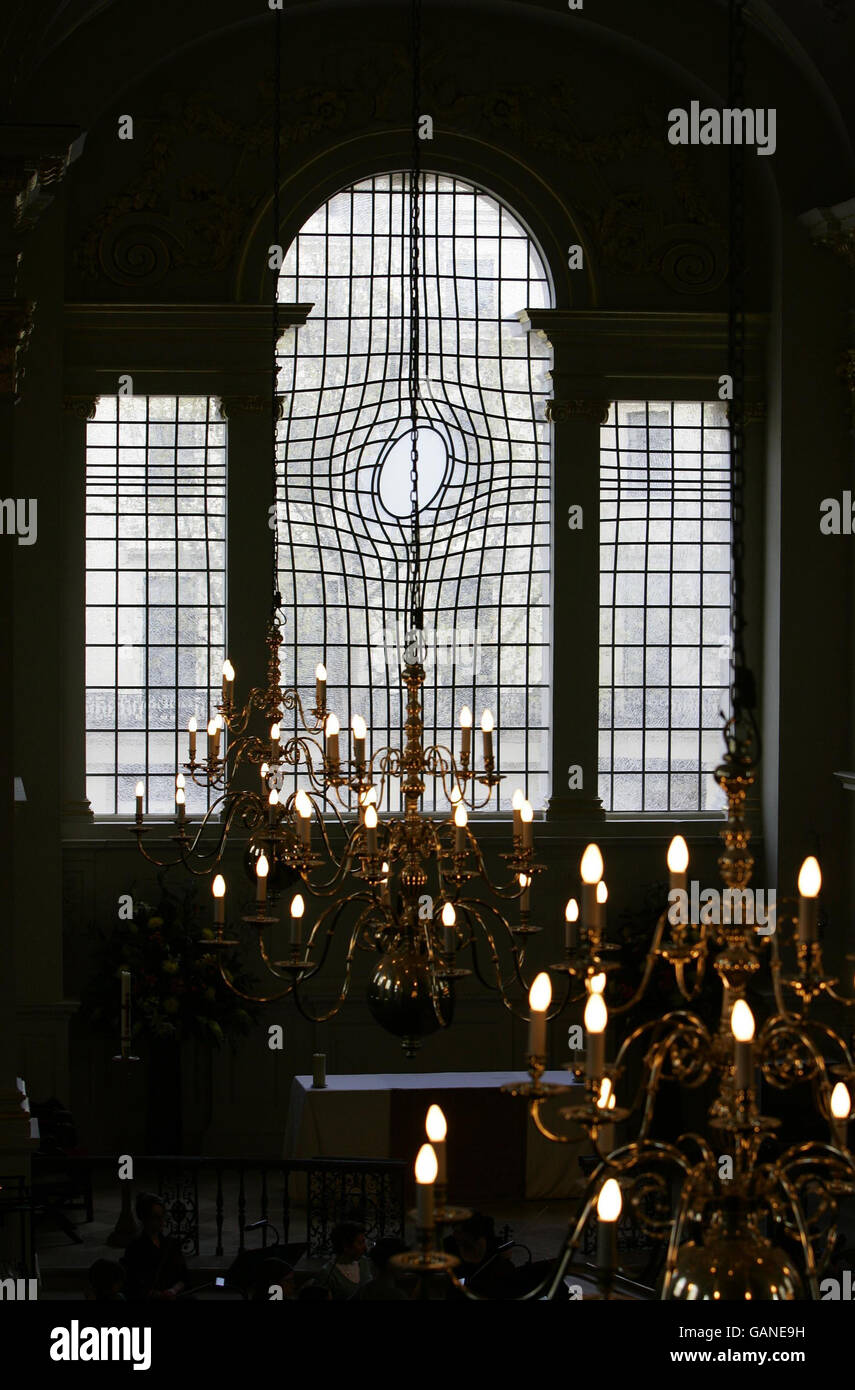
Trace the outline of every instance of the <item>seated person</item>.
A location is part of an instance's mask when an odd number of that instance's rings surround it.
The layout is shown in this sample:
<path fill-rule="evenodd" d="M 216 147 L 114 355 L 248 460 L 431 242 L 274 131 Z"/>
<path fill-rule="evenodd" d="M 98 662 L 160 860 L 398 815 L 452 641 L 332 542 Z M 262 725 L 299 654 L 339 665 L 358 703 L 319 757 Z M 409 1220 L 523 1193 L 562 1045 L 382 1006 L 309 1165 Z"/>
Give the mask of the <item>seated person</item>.
<path fill-rule="evenodd" d="M 281 1289 L 281 1300 L 294 1299 L 296 1290 L 293 1268 L 285 1261 L 275 1257 L 271 1257 L 260 1264 L 251 1297 L 252 1301 L 274 1301 L 270 1291 L 277 1288 Z M 278 1294 L 275 1301 L 280 1301 Z"/>
<path fill-rule="evenodd" d="M 88 1287 L 85 1298 L 95 1301 L 126 1301 L 122 1290 L 125 1283 L 125 1272 L 118 1262 L 105 1259 L 97 1259 L 88 1270 Z"/>
<path fill-rule="evenodd" d="M 345 1221 L 339 1223 L 333 1228 L 330 1238 L 334 1254 L 332 1259 L 318 1277 L 317 1282 L 327 1287 L 335 1301 L 350 1299 L 360 1287 L 371 1281 L 373 1271 L 366 1255 L 367 1242 L 364 1226 L 357 1222 Z"/>
<path fill-rule="evenodd" d="M 165 1220 L 165 1207 L 157 1194 L 142 1193 L 136 1199 L 135 1212 L 143 1228 L 141 1235 L 129 1244 L 122 1258 L 127 1278 L 126 1296 L 131 1301 L 173 1298 L 186 1287 L 187 1266 L 178 1241 L 162 1234 Z"/>
<path fill-rule="evenodd" d="M 401 1287 L 398 1271 L 389 1264 L 392 1257 L 405 1252 L 407 1248 L 405 1241 L 395 1238 L 386 1238 L 375 1242 L 369 1256 L 373 1274 L 372 1279 L 358 1289 L 353 1298 L 360 1301 L 393 1301 L 408 1300 L 409 1294 Z"/>
<path fill-rule="evenodd" d="M 493 1219 L 475 1211 L 466 1221 L 456 1226 L 452 1237 L 447 1238 L 444 1245 L 447 1252 L 459 1256 L 461 1262 L 454 1272 L 457 1278 L 463 1279 L 471 1292 L 487 1298 L 514 1298 L 516 1293 L 514 1267 L 507 1255 L 502 1252 L 495 1233 Z"/>

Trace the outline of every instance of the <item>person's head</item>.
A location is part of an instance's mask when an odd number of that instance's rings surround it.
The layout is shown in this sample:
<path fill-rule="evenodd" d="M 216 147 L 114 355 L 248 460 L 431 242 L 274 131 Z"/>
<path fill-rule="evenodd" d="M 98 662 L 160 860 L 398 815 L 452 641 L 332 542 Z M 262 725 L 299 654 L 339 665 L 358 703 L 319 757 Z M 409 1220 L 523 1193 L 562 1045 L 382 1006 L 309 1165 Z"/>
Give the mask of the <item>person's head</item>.
<path fill-rule="evenodd" d="M 376 1241 L 370 1252 L 370 1260 L 377 1276 L 395 1272 L 389 1269 L 389 1262 L 393 1256 L 404 1253 L 408 1248 L 405 1242 L 398 1238 L 389 1237 Z"/>
<path fill-rule="evenodd" d="M 339 1223 L 332 1229 L 330 1237 L 333 1251 L 337 1261 L 347 1263 L 362 1258 L 366 1252 L 367 1244 L 364 1224 L 353 1221 L 344 1221 Z"/>
<path fill-rule="evenodd" d="M 301 1288 L 297 1296 L 298 1301 L 330 1301 L 332 1298 L 332 1291 L 327 1287 L 311 1283 L 307 1283 Z"/>
<path fill-rule="evenodd" d="M 159 1195 L 151 1193 L 142 1193 L 137 1196 L 135 1207 L 136 1215 L 142 1226 L 145 1233 L 150 1236 L 158 1235 L 162 1232 L 165 1221 L 165 1208 Z"/>
<path fill-rule="evenodd" d="M 90 1267 L 88 1271 L 88 1280 L 95 1300 L 109 1300 L 117 1298 L 123 1288 L 125 1276 L 121 1265 L 117 1262 L 105 1259 L 98 1259 Z"/>
<path fill-rule="evenodd" d="M 454 1229 L 461 1258 L 467 1264 L 479 1264 L 487 1255 L 495 1245 L 494 1224 L 492 1218 L 477 1212 Z"/>
<path fill-rule="evenodd" d="M 271 1299 L 271 1291 L 277 1287 L 281 1289 L 283 1299 L 293 1298 L 295 1293 L 295 1282 L 293 1269 L 286 1261 L 272 1257 L 263 1261 L 259 1267 L 253 1295 L 253 1300 L 266 1301 Z"/>

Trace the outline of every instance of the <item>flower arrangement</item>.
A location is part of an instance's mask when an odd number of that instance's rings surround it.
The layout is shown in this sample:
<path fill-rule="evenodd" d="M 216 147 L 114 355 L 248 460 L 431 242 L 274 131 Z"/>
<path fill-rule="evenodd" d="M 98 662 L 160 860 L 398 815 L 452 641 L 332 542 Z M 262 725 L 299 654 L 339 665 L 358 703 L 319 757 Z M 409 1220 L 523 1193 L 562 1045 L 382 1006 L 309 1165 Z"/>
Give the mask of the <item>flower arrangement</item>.
<path fill-rule="evenodd" d="M 135 899 L 131 918 L 117 922 L 108 929 L 95 928 L 95 967 L 80 1007 L 96 1026 L 112 1033 L 118 1041 L 121 1029 L 119 972 L 125 968 L 131 972 L 131 1036 L 134 1041 L 145 1038 L 179 1042 L 196 1036 L 220 1046 L 227 1039 L 233 1047 L 238 1037 L 247 1034 L 258 1015 L 255 1005 L 241 999 L 224 985 L 219 966 L 238 989 L 248 990 L 252 980 L 241 971 L 236 954 L 210 950 L 206 944 L 215 934 L 198 902 L 194 884 L 181 893 L 166 889 L 161 877 L 159 901 L 155 907 Z"/>

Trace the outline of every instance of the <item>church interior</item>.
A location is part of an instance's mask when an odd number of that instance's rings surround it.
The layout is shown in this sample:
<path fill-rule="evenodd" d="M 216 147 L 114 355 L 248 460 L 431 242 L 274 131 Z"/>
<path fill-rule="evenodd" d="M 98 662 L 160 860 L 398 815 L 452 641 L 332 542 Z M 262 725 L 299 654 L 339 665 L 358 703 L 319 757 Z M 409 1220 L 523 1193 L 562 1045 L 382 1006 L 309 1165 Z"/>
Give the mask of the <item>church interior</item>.
<path fill-rule="evenodd" d="M 292 0 L 9 0 L 0 19 L 3 197 L 0 279 L 2 881 L 10 897 L 0 925 L 0 1290 L 53 1303 L 391 1299 L 803 1304 L 852 1298 L 855 1239 L 855 944 L 847 905 L 855 891 L 855 572 L 852 561 L 855 406 L 855 15 L 848 0 Z"/>

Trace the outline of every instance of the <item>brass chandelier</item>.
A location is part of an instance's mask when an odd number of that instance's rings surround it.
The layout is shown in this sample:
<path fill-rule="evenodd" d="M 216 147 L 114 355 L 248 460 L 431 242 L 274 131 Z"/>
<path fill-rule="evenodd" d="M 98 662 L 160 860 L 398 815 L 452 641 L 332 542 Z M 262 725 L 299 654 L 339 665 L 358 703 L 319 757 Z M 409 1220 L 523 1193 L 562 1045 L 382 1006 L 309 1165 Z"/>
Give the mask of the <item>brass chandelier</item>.
<path fill-rule="evenodd" d="M 413 66 L 412 163 L 409 181 L 409 262 L 410 538 L 408 543 L 406 606 L 409 629 L 402 673 L 407 702 L 403 746 L 368 750 L 368 730 L 360 715 L 352 720 L 350 756 L 342 756 L 340 720 L 328 707 L 325 666 L 317 666 L 314 703 L 310 708 L 294 687 L 284 687 L 280 662 L 281 631 L 276 494 L 278 295 L 273 295 L 272 448 L 272 604 L 266 632 L 266 679 L 237 706 L 233 664 L 224 662 L 221 701 L 208 724 L 205 757 L 198 757 L 199 730 L 192 719 L 188 731 L 188 759 L 176 776 L 175 853 L 169 861 L 150 855 L 145 848 L 144 787 L 138 784 L 135 832 L 141 853 L 157 867 L 180 863 L 192 873 L 211 878 L 214 901 L 214 949 L 226 953 L 242 943 L 225 933 L 225 879 L 218 869 L 235 832 L 246 834 L 245 867 L 255 886 L 255 909 L 241 919 L 254 937 L 259 965 L 276 986 L 271 993 L 241 996 L 262 1004 L 290 996 L 304 1016 L 319 1023 L 336 1014 L 348 996 L 357 951 L 379 956 L 368 989 L 368 1004 L 379 1024 L 402 1039 L 407 1056 L 413 1056 L 423 1036 L 452 1023 L 454 981 L 473 972 L 456 963 L 462 951 L 486 942 L 495 971 L 495 986 L 510 1009 L 509 984 L 528 989 L 522 974 L 526 936 L 540 930 L 531 920 L 531 889 L 543 866 L 534 861 L 532 806 L 516 791 L 505 882 L 493 882 L 469 821 L 469 811 L 485 809 L 498 782 L 492 712 L 481 715 L 481 760 L 473 747 L 472 713 L 466 706 L 460 713 L 460 748 L 425 744 L 422 695 L 426 671 L 418 658 L 424 630 L 420 553 L 418 416 L 420 391 L 420 14 L 417 0 L 412 7 Z M 325 966 L 335 937 L 345 940 L 343 978 L 333 1006 L 315 1014 L 305 989 Z M 273 242 L 280 229 L 281 10 L 275 9 Z M 275 960 L 271 939 L 279 923 L 278 901 L 289 893 L 289 952 Z M 197 824 L 186 813 L 186 779 L 209 793 L 209 810 Z M 420 807 L 428 778 L 448 809 L 438 820 L 422 813 Z M 476 875 L 486 883 L 486 897 L 462 896 Z M 282 737 L 285 713 L 295 714 L 297 734 Z M 307 901 L 320 905 L 310 924 L 304 923 Z M 221 965 L 223 980 L 238 993 L 228 970 Z M 383 806 L 401 805 L 401 814 L 385 815 Z M 501 957 L 510 953 L 511 967 L 506 979 Z M 285 794 L 286 779 L 301 788 Z"/>

